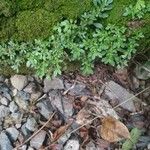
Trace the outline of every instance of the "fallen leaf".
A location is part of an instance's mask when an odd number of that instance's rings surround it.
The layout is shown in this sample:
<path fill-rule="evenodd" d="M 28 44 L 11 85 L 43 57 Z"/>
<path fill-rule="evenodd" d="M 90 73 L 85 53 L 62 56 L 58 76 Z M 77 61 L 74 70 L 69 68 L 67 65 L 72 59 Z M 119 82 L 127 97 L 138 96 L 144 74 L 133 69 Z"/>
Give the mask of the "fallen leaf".
<path fill-rule="evenodd" d="M 59 128 L 54 132 L 52 140 L 53 142 L 58 140 L 68 129 L 71 125 L 73 123 L 71 122 L 66 125 L 62 126 Z"/>
<path fill-rule="evenodd" d="M 102 125 L 100 129 L 100 134 L 103 139 L 109 142 L 116 142 L 122 140 L 123 138 L 128 139 L 130 138 L 130 134 L 126 126 L 121 122 L 113 117 L 107 116 L 109 117 L 105 117 L 102 121 Z"/>

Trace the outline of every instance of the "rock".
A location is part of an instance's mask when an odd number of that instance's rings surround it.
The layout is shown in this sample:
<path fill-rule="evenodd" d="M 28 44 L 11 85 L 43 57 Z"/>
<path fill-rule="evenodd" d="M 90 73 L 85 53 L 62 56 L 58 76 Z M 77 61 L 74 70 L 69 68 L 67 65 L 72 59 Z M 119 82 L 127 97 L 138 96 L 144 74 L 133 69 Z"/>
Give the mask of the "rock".
<path fill-rule="evenodd" d="M 16 123 L 20 123 L 22 119 L 22 116 L 23 114 L 19 112 L 15 112 L 11 114 L 11 116 Z"/>
<path fill-rule="evenodd" d="M 31 93 L 31 100 L 35 100 L 39 99 L 42 94 L 43 93 L 39 91 L 35 93 Z"/>
<path fill-rule="evenodd" d="M 10 111 L 8 107 L 1 105 L 0 108 L 0 119 L 9 115 Z"/>
<path fill-rule="evenodd" d="M 97 146 L 91 141 L 87 144 L 86 145 L 86 150 L 99 150 L 95 147 Z"/>
<path fill-rule="evenodd" d="M 0 99 L 0 103 L 6 106 L 9 104 L 9 100 L 7 98 L 3 97 Z"/>
<path fill-rule="evenodd" d="M 24 146 L 21 146 L 18 150 L 27 150 L 27 145 L 22 145 Z M 18 149 L 14 149 L 16 150 Z"/>
<path fill-rule="evenodd" d="M 69 89 L 70 89 L 68 93 L 71 95 L 82 96 L 89 95 L 89 91 L 86 89 L 86 85 L 82 83 L 80 83 L 74 84 L 76 85 L 72 88 L 71 88 L 73 85 L 69 83 L 65 83 L 66 90 Z"/>
<path fill-rule="evenodd" d="M 14 87 L 20 91 L 27 85 L 28 81 L 26 76 L 20 75 L 15 75 L 10 78 L 11 83 Z"/>
<path fill-rule="evenodd" d="M 29 146 L 27 150 L 33 150 L 35 149 Z"/>
<path fill-rule="evenodd" d="M 17 94 L 14 98 L 14 99 L 17 104 L 21 109 L 28 110 L 28 108 L 29 102 L 28 102 L 30 98 L 30 94 L 29 94 L 25 92 L 21 91 L 17 93 Z"/>
<path fill-rule="evenodd" d="M 71 101 L 68 101 L 70 100 L 65 98 L 60 94 L 61 93 L 55 90 L 54 90 L 50 92 L 49 93 L 49 98 L 51 103 L 54 108 L 57 108 L 66 119 L 72 116 L 73 112 L 73 105 Z"/>
<path fill-rule="evenodd" d="M 2 75 L 0 75 L 0 82 L 4 82 L 5 81 L 5 77 Z"/>
<path fill-rule="evenodd" d="M 4 97 L 11 101 L 12 100 L 11 96 L 11 92 L 9 88 L 8 88 L 6 84 L 2 83 L 0 83 L 0 93 L 2 96 L 3 97 Z"/>
<path fill-rule="evenodd" d="M 42 130 L 38 133 L 38 134 L 33 137 L 30 142 L 30 146 L 38 150 L 40 149 L 45 139 L 46 135 L 46 131 Z"/>
<path fill-rule="evenodd" d="M 14 127 L 9 127 L 11 128 L 7 128 L 6 130 L 8 134 L 14 142 L 15 141 L 16 141 L 18 137 L 19 133 L 19 131 Z"/>
<path fill-rule="evenodd" d="M 47 119 L 49 119 L 49 118 L 52 114 L 53 113 L 53 109 L 49 99 L 42 99 L 40 103 L 39 101 L 36 105 L 38 108 L 41 115 Z"/>
<path fill-rule="evenodd" d="M 47 79 L 44 79 L 44 91 L 45 93 L 49 91 L 49 90 L 56 89 L 64 89 L 64 85 L 62 80 L 58 78 L 55 78 L 51 80 Z"/>
<path fill-rule="evenodd" d="M 64 150 L 79 150 L 80 145 L 79 147 L 79 141 L 77 140 L 72 139 L 68 141 L 67 142 L 65 146 L 64 145 Z"/>
<path fill-rule="evenodd" d="M 9 107 L 9 108 L 12 113 L 14 113 L 18 111 L 18 107 L 16 103 L 14 101 L 10 102 Z"/>
<path fill-rule="evenodd" d="M 24 123 L 21 128 L 21 131 L 25 137 L 26 136 L 29 134 L 29 131 L 26 127 L 26 123 Z"/>
<path fill-rule="evenodd" d="M 13 147 L 10 141 L 5 132 L 1 132 L 0 137 L 0 150 L 12 150 L 13 148 Z"/>
<path fill-rule="evenodd" d="M 26 128 L 31 131 L 33 131 L 37 130 L 37 124 L 36 120 L 32 117 L 33 118 L 28 118 L 26 124 Z"/>
<path fill-rule="evenodd" d="M 13 96 L 16 96 L 18 91 L 17 89 L 14 89 L 12 90 Z"/>
<path fill-rule="evenodd" d="M 17 123 L 16 125 L 15 123 L 15 127 L 18 129 L 21 128 L 21 123 Z"/>
<path fill-rule="evenodd" d="M 23 91 L 24 91 L 31 94 L 31 93 L 35 93 L 36 91 L 37 86 L 36 85 L 34 82 L 30 82 L 24 89 Z"/>
<path fill-rule="evenodd" d="M 71 133 L 71 129 L 70 128 L 66 131 L 65 132 L 57 141 L 59 143 L 57 144 L 64 145 L 69 138 L 70 138 L 71 134 L 69 133 Z"/>
<path fill-rule="evenodd" d="M 111 100 L 116 99 L 120 102 L 118 103 L 124 103 L 120 106 L 127 110 L 133 112 L 137 111 L 136 110 L 133 102 L 135 99 L 135 101 L 140 100 L 132 94 L 130 93 L 124 88 L 118 84 L 113 81 L 110 81 L 106 83 L 105 94 L 106 95 L 111 99 Z M 126 102 L 125 101 L 129 99 L 132 99 Z"/>

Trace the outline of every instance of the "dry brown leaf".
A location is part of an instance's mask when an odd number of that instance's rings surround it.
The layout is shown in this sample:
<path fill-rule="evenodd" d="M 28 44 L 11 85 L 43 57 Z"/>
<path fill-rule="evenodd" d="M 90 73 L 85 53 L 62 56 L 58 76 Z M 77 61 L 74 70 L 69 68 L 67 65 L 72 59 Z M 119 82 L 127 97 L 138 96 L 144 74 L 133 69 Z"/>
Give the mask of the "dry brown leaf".
<path fill-rule="evenodd" d="M 123 138 L 127 139 L 130 138 L 130 134 L 126 126 L 121 122 L 113 117 L 107 116 L 109 117 L 105 117 L 102 121 L 102 125 L 100 129 L 100 134 L 103 139 L 110 142 L 116 142 L 122 140 Z"/>
<path fill-rule="evenodd" d="M 58 140 L 66 131 L 66 129 L 67 131 L 70 126 L 71 126 L 72 122 L 71 122 L 66 125 L 62 126 L 59 128 L 54 132 L 52 140 L 53 142 Z"/>

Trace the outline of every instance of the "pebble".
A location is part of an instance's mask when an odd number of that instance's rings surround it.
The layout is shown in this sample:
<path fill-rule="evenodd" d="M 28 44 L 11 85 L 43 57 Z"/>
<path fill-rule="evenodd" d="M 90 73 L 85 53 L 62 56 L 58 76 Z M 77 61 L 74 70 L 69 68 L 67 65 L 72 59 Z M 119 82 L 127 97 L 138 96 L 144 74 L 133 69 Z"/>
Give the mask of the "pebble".
<path fill-rule="evenodd" d="M 9 115 L 10 111 L 8 107 L 1 105 L 0 108 L 0 119 Z"/>
<path fill-rule="evenodd" d="M 13 147 L 10 141 L 5 132 L 1 132 L 0 137 L 0 150 L 12 150 L 13 148 Z"/>
<path fill-rule="evenodd" d="M 32 117 L 33 118 L 28 118 L 26 124 L 26 128 L 31 131 L 33 131 L 37 130 L 37 124 L 36 120 Z"/>
<path fill-rule="evenodd" d="M 3 97 L 0 99 L 1 104 L 5 105 L 6 107 L 9 103 L 9 100 L 7 98 Z"/>
<path fill-rule="evenodd" d="M 12 113 L 14 113 L 18 111 L 18 107 L 16 103 L 14 101 L 10 102 L 9 107 L 9 108 Z"/>
<path fill-rule="evenodd" d="M 38 150 L 40 149 L 45 139 L 46 135 L 46 131 L 42 130 L 37 134 L 37 135 L 32 138 L 30 142 L 30 146 Z"/>
<path fill-rule="evenodd" d="M 2 75 L 0 75 L 0 82 L 4 82 L 5 81 L 5 77 Z"/>
<path fill-rule="evenodd" d="M 44 92 L 46 93 L 50 91 L 48 90 L 56 89 L 60 89 L 58 90 L 64 89 L 64 85 L 62 80 L 58 78 L 53 78 L 52 80 L 48 79 L 44 79 Z"/>
<path fill-rule="evenodd" d="M 107 87 L 106 85 L 105 91 L 105 95 L 107 95 L 111 100 L 116 99 L 120 102 L 118 103 L 123 103 L 125 104 L 122 105 L 120 106 L 127 110 L 131 112 L 135 112 L 136 110 L 135 106 L 133 101 L 139 101 L 139 99 L 132 94 L 130 93 L 124 88 L 118 84 L 113 81 L 110 81 L 106 83 Z M 127 100 L 130 99 L 132 100 L 126 102 L 126 103 L 124 103 Z M 132 96 L 132 99 L 131 98 Z"/>
<path fill-rule="evenodd" d="M 64 98 L 58 91 L 52 90 L 54 91 L 49 92 L 49 98 L 51 103 L 53 107 L 58 109 L 61 113 L 62 114 L 63 114 L 66 119 L 67 119 L 73 115 L 73 106 L 72 102 L 68 99 Z"/>
<path fill-rule="evenodd" d="M 20 75 L 15 75 L 10 78 L 11 83 L 14 87 L 20 91 L 27 85 L 28 81 L 26 76 Z"/>
<path fill-rule="evenodd" d="M 6 130 L 8 134 L 14 142 L 15 141 L 16 141 L 18 137 L 19 133 L 19 131 L 14 127 L 9 127 L 11 128 L 7 128 Z"/>
<path fill-rule="evenodd" d="M 64 147 L 64 150 L 79 150 L 79 141 L 78 140 L 71 139 L 70 141 L 69 139 Z"/>
<path fill-rule="evenodd" d="M 47 119 L 49 119 L 49 118 L 52 114 L 53 113 L 53 109 L 49 99 L 42 99 L 40 103 L 39 101 L 36 105 L 38 108 L 41 115 Z"/>
<path fill-rule="evenodd" d="M 37 87 L 35 83 L 34 82 L 30 82 L 24 89 L 23 91 L 24 91 L 31 94 L 31 93 L 35 93 Z"/>

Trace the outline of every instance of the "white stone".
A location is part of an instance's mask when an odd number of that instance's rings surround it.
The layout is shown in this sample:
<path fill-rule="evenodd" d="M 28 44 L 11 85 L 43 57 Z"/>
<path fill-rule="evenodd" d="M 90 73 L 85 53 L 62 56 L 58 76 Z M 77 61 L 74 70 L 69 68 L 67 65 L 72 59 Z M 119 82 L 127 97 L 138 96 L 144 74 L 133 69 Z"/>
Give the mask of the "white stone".
<path fill-rule="evenodd" d="M 72 140 L 74 139 L 70 140 L 69 140 L 64 147 L 64 150 L 79 150 L 79 141 L 77 140 Z"/>
<path fill-rule="evenodd" d="M 20 75 L 15 75 L 10 78 L 11 83 L 14 87 L 20 91 L 21 90 L 27 85 L 28 81 L 26 76 Z"/>

